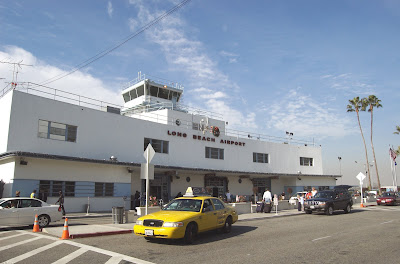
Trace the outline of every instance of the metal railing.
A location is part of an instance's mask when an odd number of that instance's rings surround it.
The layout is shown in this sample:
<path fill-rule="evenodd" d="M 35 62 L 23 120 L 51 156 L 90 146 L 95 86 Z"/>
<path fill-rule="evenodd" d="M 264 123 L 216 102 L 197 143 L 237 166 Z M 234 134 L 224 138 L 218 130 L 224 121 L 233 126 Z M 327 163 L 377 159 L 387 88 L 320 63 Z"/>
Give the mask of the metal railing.
<path fill-rule="evenodd" d="M 91 98 L 37 84 L 29 82 L 22 82 L 17 84 L 19 86 L 13 84 L 4 88 L 0 94 L 0 98 L 13 89 L 31 94 L 39 95 L 40 96 L 51 99 L 61 101 L 104 111 L 109 106 L 120 108 L 123 115 L 132 114 L 131 118 L 143 119 L 151 122 L 164 123 L 167 125 L 178 126 L 183 129 L 193 130 L 194 125 L 192 124 L 198 125 L 198 123 L 189 120 L 179 119 L 179 123 L 177 118 L 170 117 L 154 112 L 155 110 L 166 109 L 170 109 L 192 114 L 197 115 L 202 115 L 221 120 L 223 115 L 208 111 L 182 105 L 178 104 L 174 109 L 172 103 L 164 103 L 159 105 L 153 104 L 153 105 L 130 108 L 125 108 L 122 106 Z M 306 145 L 314 146 L 317 144 L 312 140 L 296 139 L 284 137 L 280 137 L 232 129 L 225 129 L 220 128 L 221 135 L 229 136 L 239 138 L 275 142 L 280 142 L 285 144 Z M 200 130 L 204 133 L 213 133 L 210 129 Z"/>
<path fill-rule="evenodd" d="M 158 77 L 147 75 L 148 78 L 147 79 L 151 80 L 153 82 L 180 90 L 183 90 L 184 88 L 185 87 L 177 82 L 175 82 Z M 142 74 L 140 71 L 138 74 L 138 77 L 128 82 L 122 84 L 122 89 L 125 89 L 130 87 L 144 80 L 146 80 L 146 74 Z"/>

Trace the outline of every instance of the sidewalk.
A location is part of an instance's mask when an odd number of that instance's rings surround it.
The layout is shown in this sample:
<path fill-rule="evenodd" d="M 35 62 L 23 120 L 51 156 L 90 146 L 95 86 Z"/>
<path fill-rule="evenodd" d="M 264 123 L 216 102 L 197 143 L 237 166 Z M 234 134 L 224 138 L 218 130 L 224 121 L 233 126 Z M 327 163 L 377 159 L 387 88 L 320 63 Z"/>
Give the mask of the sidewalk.
<path fill-rule="evenodd" d="M 135 216 L 131 223 L 117 224 L 97 224 L 75 225 L 69 226 L 69 230 L 70 238 L 78 238 L 98 236 L 107 235 L 124 234 L 133 232 L 133 227 L 138 216 Z M 258 213 L 240 214 L 238 221 L 247 221 L 271 218 L 280 217 L 284 217 L 300 215 L 304 215 L 304 212 L 299 211 L 296 209 L 290 209 L 288 210 L 282 210 L 277 212 L 273 211 L 270 213 Z M 103 217 L 110 217 L 110 222 L 112 222 L 112 217 L 111 213 L 92 213 L 88 214 L 82 213 L 75 213 L 66 216 L 70 219 L 83 219 Z M 63 230 L 63 226 L 59 226 L 57 227 L 48 227 L 43 229 L 43 232 L 47 233 L 52 236 L 61 237 Z M 364 209 L 358 204 L 354 204 L 352 209 Z M 365 207 L 376 205 L 376 203 L 367 203 L 363 205 L 367 206 Z"/>

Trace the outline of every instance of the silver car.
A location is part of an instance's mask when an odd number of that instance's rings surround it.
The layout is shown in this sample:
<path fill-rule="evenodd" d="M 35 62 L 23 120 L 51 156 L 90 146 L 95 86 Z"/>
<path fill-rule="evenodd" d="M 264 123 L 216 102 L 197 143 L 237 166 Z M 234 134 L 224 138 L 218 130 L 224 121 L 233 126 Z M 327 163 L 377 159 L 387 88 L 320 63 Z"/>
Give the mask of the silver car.
<path fill-rule="evenodd" d="M 34 225 L 35 215 L 38 215 L 38 223 L 40 228 L 43 228 L 49 225 L 50 222 L 60 221 L 63 217 L 58 205 L 51 205 L 44 202 L 38 199 L 33 198 L 17 197 L 12 198 L 4 198 L 0 199 L 0 227 L 7 226 L 15 226 Z"/>

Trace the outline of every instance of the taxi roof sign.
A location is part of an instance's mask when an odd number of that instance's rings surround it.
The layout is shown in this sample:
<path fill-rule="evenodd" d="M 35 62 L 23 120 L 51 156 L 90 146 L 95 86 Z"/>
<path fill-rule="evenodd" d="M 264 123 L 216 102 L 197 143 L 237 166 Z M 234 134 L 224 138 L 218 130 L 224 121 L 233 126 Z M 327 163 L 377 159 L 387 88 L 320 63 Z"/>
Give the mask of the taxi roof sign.
<path fill-rule="evenodd" d="M 211 196 L 209 192 L 203 187 L 188 187 L 185 194 L 183 196 L 187 197 L 202 196 Z"/>

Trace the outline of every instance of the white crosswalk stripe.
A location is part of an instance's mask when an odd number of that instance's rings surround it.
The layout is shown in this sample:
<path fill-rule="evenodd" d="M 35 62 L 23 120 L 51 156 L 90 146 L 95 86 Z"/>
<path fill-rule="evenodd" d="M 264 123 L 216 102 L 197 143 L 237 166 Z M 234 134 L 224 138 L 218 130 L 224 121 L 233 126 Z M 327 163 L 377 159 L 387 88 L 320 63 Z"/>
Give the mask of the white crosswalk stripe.
<path fill-rule="evenodd" d="M 89 250 L 81 248 L 64 257 L 52 263 L 53 264 L 64 264 L 69 262 L 83 254 L 87 252 Z"/>
<path fill-rule="evenodd" d="M 109 256 L 110 258 L 104 263 L 111 264 L 117 264 L 123 261 L 140 264 L 153 264 L 153 263 L 118 253 L 107 250 L 94 247 L 83 244 L 78 243 L 74 241 L 68 240 L 61 240 L 57 238 L 41 234 L 42 233 L 33 233 L 26 231 L 22 230 L 18 230 L 16 234 L 8 236 L 7 238 L 23 236 L 28 236 L 28 239 L 5 246 L 0 247 L 0 251 L 2 251 L 26 244 L 40 239 L 52 241 L 50 244 L 41 247 L 30 251 L 5 261 L 4 263 L 16 263 L 29 258 L 38 254 L 44 251 L 52 248 L 56 246 L 69 245 L 73 246 L 79 249 L 67 255 L 62 257 L 54 262 L 52 264 L 66 264 L 89 251 Z M 34 236 L 33 239 L 29 237 Z"/>
<path fill-rule="evenodd" d="M 12 244 L 6 246 L 0 247 L 0 251 L 2 251 L 18 246 L 40 239 L 40 237 L 36 237 L 22 241 Z"/>
<path fill-rule="evenodd" d="M 11 259 L 6 262 L 9 263 L 16 263 L 20 261 L 28 258 L 42 252 L 46 250 L 54 247 L 61 244 L 63 242 L 61 241 L 57 241 L 51 244 L 38 248 L 26 253 Z"/>
<path fill-rule="evenodd" d="M 16 234 L 14 235 L 13 235 L 5 237 L 1 237 L 0 240 L 1 242 L 1 240 L 5 240 L 11 238 L 17 237 L 20 236 L 24 235 L 22 234 Z"/>

